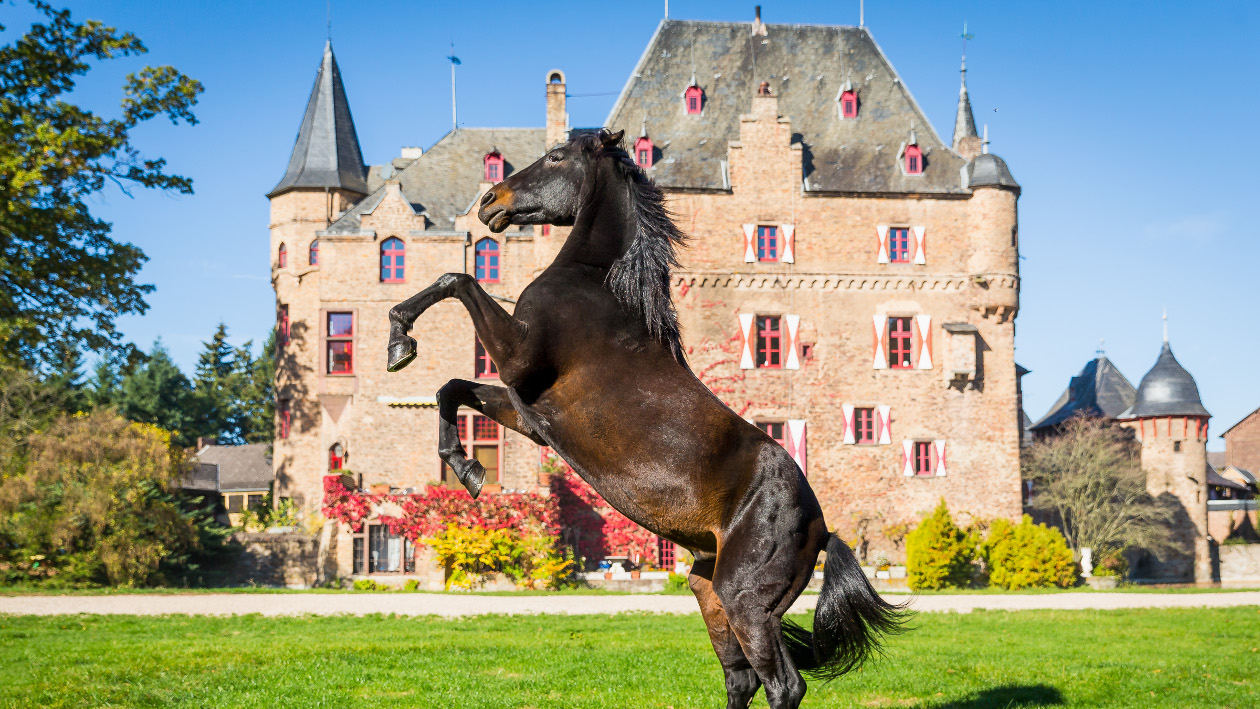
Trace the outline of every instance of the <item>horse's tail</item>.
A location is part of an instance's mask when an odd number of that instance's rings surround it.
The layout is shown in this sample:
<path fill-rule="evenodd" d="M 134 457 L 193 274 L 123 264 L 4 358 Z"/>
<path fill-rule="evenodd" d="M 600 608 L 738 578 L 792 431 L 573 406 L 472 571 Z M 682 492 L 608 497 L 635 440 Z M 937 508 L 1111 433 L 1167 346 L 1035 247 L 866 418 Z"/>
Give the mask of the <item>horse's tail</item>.
<path fill-rule="evenodd" d="M 834 679 L 858 667 L 873 653 L 878 652 L 883 636 L 900 632 L 909 616 L 904 606 L 891 604 L 882 599 L 870 584 L 849 546 L 833 534 L 827 542 L 823 583 L 816 607 L 812 633 L 785 618 L 782 622 L 784 639 L 798 670 L 812 677 L 827 680 Z"/>

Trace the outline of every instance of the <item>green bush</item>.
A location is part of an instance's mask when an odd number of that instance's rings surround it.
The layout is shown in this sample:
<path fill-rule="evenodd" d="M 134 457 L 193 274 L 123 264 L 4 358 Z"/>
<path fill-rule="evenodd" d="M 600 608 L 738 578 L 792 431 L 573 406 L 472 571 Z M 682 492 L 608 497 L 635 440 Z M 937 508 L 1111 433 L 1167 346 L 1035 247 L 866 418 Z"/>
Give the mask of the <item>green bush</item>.
<path fill-rule="evenodd" d="M 404 591 L 414 592 L 419 590 L 419 581 L 416 579 L 409 579 L 404 586 Z"/>
<path fill-rule="evenodd" d="M 354 581 L 353 586 L 354 590 L 359 591 L 368 591 L 377 592 L 390 590 L 389 586 L 382 584 L 380 584 L 371 579 L 359 579 Z"/>
<path fill-rule="evenodd" d="M 963 587 L 969 585 L 972 573 L 971 561 L 975 553 L 975 547 L 966 533 L 955 525 L 943 499 L 931 515 L 924 518 L 917 527 L 906 536 L 908 586 L 913 590 Z"/>
<path fill-rule="evenodd" d="M 1058 530 L 1041 524 L 1034 524 L 1030 516 L 1024 515 L 1019 524 L 1012 524 L 1009 520 L 1000 518 L 993 521 L 987 538 L 979 548 L 988 567 L 990 584 L 1011 590 L 1055 586 L 1067 588 L 1076 582 L 1075 562 L 1064 538 Z"/>
<path fill-rule="evenodd" d="M 670 592 L 678 592 L 690 590 L 688 579 L 686 575 L 670 572 L 665 586 L 664 590 Z"/>

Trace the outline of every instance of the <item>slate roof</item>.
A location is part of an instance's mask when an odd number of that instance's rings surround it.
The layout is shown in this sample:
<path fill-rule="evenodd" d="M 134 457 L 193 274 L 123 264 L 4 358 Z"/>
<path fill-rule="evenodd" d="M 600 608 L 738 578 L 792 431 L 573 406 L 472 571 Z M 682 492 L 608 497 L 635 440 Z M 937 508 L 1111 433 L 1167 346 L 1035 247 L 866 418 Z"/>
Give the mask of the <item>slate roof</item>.
<path fill-rule="evenodd" d="M 1030 430 L 1041 430 L 1060 424 L 1076 415 L 1101 416 L 1114 419 L 1125 413 L 1135 402 L 1138 393 L 1133 386 L 1106 356 L 1100 356 L 1086 363 L 1078 375 L 1072 377 L 1068 387 L 1052 407 L 1039 421 L 1032 425 Z"/>
<path fill-rule="evenodd" d="M 185 490 L 208 491 L 214 492 L 218 490 L 218 477 L 219 473 L 218 466 L 212 463 L 195 463 L 188 475 L 181 480 L 180 487 Z"/>
<path fill-rule="evenodd" d="M 1233 489 L 1245 493 L 1253 493 L 1250 487 L 1221 476 L 1210 464 L 1207 468 L 1207 485 L 1222 487 Z"/>
<path fill-rule="evenodd" d="M 324 53 L 285 174 L 268 196 L 273 197 L 295 188 L 342 188 L 366 194 L 365 169 L 360 148 L 339 70 L 329 41 L 325 46 Z"/>
<path fill-rule="evenodd" d="M 468 211 L 484 178 L 484 156 L 493 150 L 498 150 L 503 157 L 505 177 L 541 158 L 545 151 L 545 128 L 462 128 L 447 134 L 417 159 L 407 162 L 398 161 L 382 166 L 374 166 L 368 171 L 367 188 L 372 192 L 320 234 L 354 233 L 360 230 L 360 216 L 373 210 L 384 196 L 386 179 L 399 181 L 403 195 L 417 212 L 424 213 L 429 227 L 438 230 L 451 230 L 455 217 Z"/>
<path fill-rule="evenodd" d="M 664 189 L 726 189 L 724 165 L 729 141 L 738 141 L 740 115 L 748 113 L 758 83 L 766 80 L 779 100 L 779 115 L 792 119 L 793 141 L 803 144 L 805 190 L 814 192 L 922 194 L 969 194 L 961 185 L 960 172 L 966 161 L 941 140 L 884 54 L 865 27 L 769 24 L 765 36 L 753 36 L 751 23 L 662 20 L 604 124 L 635 136 L 643 123 L 660 156 L 649 173 Z M 904 176 L 897 155 L 913 129 L 926 156 L 923 175 Z M 840 120 L 836 100 L 844 83 L 851 82 L 859 97 L 858 119 Z M 704 94 L 703 115 L 687 115 L 681 97 L 694 75 Z"/>
<path fill-rule="evenodd" d="M 961 71 L 962 75 L 959 100 L 956 116 L 956 120 L 952 142 L 952 147 L 957 150 L 961 139 L 968 137 L 978 137 L 975 121 L 965 81 L 966 75 L 965 62 Z"/>
<path fill-rule="evenodd" d="M 273 470 L 267 444 L 257 443 L 240 445 L 212 445 L 202 448 L 196 455 L 198 466 L 215 465 L 218 469 L 218 491 L 223 492 L 246 490 L 267 490 L 274 478 Z"/>
<path fill-rule="evenodd" d="M 1011 173 L 1004 160 L 995 154 L 983 153 L 974 158 L 964 169 L 966 187 L 987 186 L 995 186 L 1011 188 L 1018 192 L 1020 187 Z"/>
<path fill-rule="evenodd" d="M 1156 363 L 1143 378 L 1138 388 L 1136 400 L 1127 417 L 1135 418 L 1157 416 L 1211 416 L 1202 404 L 1197 385 L 1190 373 L 1176 360 L 1166 340 Z"/>

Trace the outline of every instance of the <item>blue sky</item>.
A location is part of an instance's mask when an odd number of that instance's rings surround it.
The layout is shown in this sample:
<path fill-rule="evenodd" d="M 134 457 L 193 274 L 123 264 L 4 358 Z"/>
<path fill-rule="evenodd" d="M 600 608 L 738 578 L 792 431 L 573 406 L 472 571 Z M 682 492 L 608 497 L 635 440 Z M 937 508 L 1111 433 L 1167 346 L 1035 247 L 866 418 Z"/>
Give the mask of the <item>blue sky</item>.
<path fill-rule="evenodd" d="M 1256 273 L 1260 252 L 1252 209 L 1259 182 L 1250 119 L 1260 112 L 1253 74 L 1260 63 L 1260 7 L 1253 3 L 923 2 L 867 0 L 866 22 L 937 129 L 948 140 L 956 106 L 961 23 L 969 25 L 968 81 L 978 122 L 989 124 L 993 152 L 1004 156 L 1024 190 L 1020 203 L 1023 288 L 1017 327 L 1017 361 L 1034 372 L 1024 379 L 1028 415 L 1038 419 L 1105 338 L 1106 353 L 1136 385 L 1159 353 L 1161 308 L 1167 306 L 1173 351 L 1196 378 L 1217 434 L 1260 405 Z M 105 112 L 114 111 L 122 75 L 147 63 L 173 65 L 206 84 L 193 129 L 155 122 L 136 131 L 137 144 L 195 182 L 195 196 L 107 192 L 92 207 L 114 225 L 114 237 L 137 244 L 151 257 L 140 278 L 156 285 L 147 315 L 121 321 L 126 336 L 146 348 L 159 335 L 186 371 L 220 319 L 237 341 L 265 339 L 274 315 L 268 273 L 267 192 L 283 173 L 326 35 L 324 0 L 204 3 L 94 0 L 68 3 L 77 18 L 94 18 L 139 34 L 152 52 L 142 59 L 110 62 L 83 82 L 78 99 Z M 366 161 L 380 163 L 408 144 L 428 147 L 450 129 L 449 44 L 460 57 L 460 123 L 475 126 L 543 125 L 543 74 L 553 66 L 565 70 L 572 94 L 616 94 L 663 14 L 663 1 L 593 6 L 585 2 L 373 2 L 367 12 L 344 0 L 333 0 L 332 35 Z M 769 23 L 857 24 L 858 2 L 764 2 L 763 17 Z M 753 3 L 673 0 L 671 17 L 751 21 Z M 573 97 L 568 106 L 573 125 L 600 125 L 616 95 Z M 32 13 L 22 1 L 0 8 L 6 42 L 29 24 Z"/>

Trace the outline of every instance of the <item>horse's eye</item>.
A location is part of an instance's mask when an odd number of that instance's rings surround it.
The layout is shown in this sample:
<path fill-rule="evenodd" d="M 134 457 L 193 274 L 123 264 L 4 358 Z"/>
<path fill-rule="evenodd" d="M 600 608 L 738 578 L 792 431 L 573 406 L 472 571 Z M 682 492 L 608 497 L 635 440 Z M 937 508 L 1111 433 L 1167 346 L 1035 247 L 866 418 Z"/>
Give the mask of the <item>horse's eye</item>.
<path fill-rule="evenodd" d="M 550 163 L 557 163 L 561 161 L 562 157 L 558 154 L 549 154 L 546 160 Z"/>

